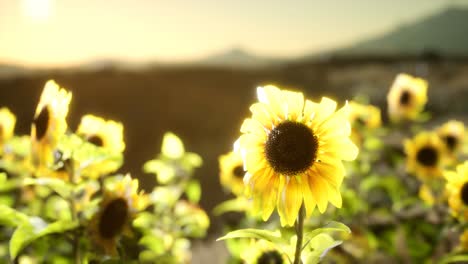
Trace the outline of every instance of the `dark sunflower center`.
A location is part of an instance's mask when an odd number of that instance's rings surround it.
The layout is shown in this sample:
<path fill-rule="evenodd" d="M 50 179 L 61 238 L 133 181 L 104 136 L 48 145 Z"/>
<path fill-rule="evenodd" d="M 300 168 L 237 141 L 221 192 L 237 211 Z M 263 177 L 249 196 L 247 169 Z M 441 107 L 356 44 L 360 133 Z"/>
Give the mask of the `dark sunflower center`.
<path fill-rule="evenodd" d="M 117 198 L 109 203 L 104 209 L 101 215 L 98 228 L 100 234 L 102 238 L 109 239 L 113 238 L 121 233 L 127 221 L 128 215 L 129 217 L 128 206 L 126 200 L 122 198 Z"/>
<path fill-rule="evenodd" d="M 411 95 L 409 91 L 405 90 L 406 91 L 403 91 L 400 97 L 400 104 L 406 106 L 410 104 L 411 99 Z"/>
<path fill-rule="evenodd" d="M 458 141 L 457 143 L 457 138 L 451 135 L 448 135 L 443 138 L 447 146 L 450 151 L 453 151 L 457 145 Z"/>
<path fill-rule="evenodd" d="M 357 125 L 362 127 L 366 126 L 366 122 L 367 123 L 365 119 L 362 117 L 358 117 L 356 120 L 356 124 L 359 124 Z"/>
<path fill-rule="evenodd" d="M 271 251 L 267 251 L 262 254 L 257 260 L 257 264 L 282 264 L 283 262 L 283 260 L 281 256 L 278 251 L 273 250 Z"/>
<path fill-rule="evenodd" d="M 417 153 L 417 154 L 416 158 L 418 162 L 425 166 L 432 166 L 436 165 L 438 159 L 438 155 L 437 150 L 430 146 L 428 146 L 421 148 Z"/>
<path fill-rule="evenodd" d="M 36 131 L 36 140 L 41 140 L 46 134 L 48 127 L 50 115 L 49 111 L 47 106 L 45 106 L 41 111 L 38 116 L 34 119 L 33 124 L 35 125 Z"/>
<path fill-rule="evenodd" d="M 293 175 L 307 170 L 315 160 L 318 148 L 318 141 L 312 130 L 303 124 L 297 122 L 285 121 L 273 129 L 268 136 L 268 137 L 265 147 L 265 152 L 266 158 L 271 166 L 276 172 L 288 175 Z"/>
<path fill-rule="evenodd" d="M 103 145 L 103 141 L 101 137 L 97 135 L 93 135 L 89 137 L 88 136 L 87 141 L 99 147 L 102 147 Z"/>
<path fill-rule="evenodd" d="M 468 182 L 465 182 L 461 189 L 460 194 L 461 197 L 460 197 L 463 202 L 465 206 L 468 206 Z"/>
<path fill-rule="evenodd" d="M 237 178 L 243 178 L 245 173 L 242 165 L 240 165 L 236 166 L 233 170 L 233 175 Z"/>

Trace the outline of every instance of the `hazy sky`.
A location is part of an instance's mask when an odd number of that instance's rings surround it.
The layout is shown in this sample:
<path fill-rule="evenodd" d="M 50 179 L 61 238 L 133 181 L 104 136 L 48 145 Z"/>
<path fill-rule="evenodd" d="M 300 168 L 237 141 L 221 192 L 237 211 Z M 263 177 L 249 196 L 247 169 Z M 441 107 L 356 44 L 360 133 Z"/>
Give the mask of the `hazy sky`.
<path fill-rule="evenodd" d="M 241 47 L 256 54 L 272 56 L 295 56 L 327 49 L 348 44 L 360 39 L 377 34 L 405 22 L 409 22 L 446 7 L 454 3 L 468 5 L 468 1 L 418 0 L 397 0 L 387 1 L 365 0 L 330 0 L 326 1 L 306 0 L 128 0 L 0 0 L 0 62 L 14 63 L 35 66 L 60 66 L 83 63 L 91 60 L 116 58 L 133 61 L 153 60 L 174 61 L 183 61 L 192 60 L 235 47 Z"/>

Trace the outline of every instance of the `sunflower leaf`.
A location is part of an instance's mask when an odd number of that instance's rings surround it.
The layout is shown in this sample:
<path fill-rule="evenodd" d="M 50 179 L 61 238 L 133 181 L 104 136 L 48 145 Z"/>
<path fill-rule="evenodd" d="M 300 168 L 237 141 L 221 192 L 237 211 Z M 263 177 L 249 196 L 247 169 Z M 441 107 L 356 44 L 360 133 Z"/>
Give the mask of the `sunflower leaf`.
<path fill-rule="evenodd" d="M 28 221 L 28 216 L 12 208 L 2 204 L 0 204 L 0 213 L 1 211 L 0 218 L 0 225 L 11 226 L 16 226 L 20 225 L 20 224 Z"/>
<path fill-rule="evenodd" d="M 450 255 L 445 257 L 441 260 L 440 260 L 439 264 L 457 263 L 464 262 L 468 262 L 468 254 L 461 254 L 457 255 Z"/>
<path fill-rule="evenodd" d="M 327 234 L 322 233 L 317 235 L 309 241 L 308 245 L 311 250 L 310 252 L 305 252 L 306 260 L 305 264 L 312 264 L 319 263 L 328 252 L 335 247 L 339 246 L 342 242 L 343 241 L 338 241 L 334 240 L 331 236 Z"/>
<path fill-rule="evenodd" d="M 182 157 L 184 155 L 185 151 L 184 146 L 182 141 L 178 136 L 173 133 L 169 132 L 167 132 L 164 136 L 161 151 L 162 154 L 167 157 L 171 159 L 178 159 Z"/>
<path fill-rule="evenodd" d="M 38 217 L 31 217 L 26 221 L 20 224 L 13 234 L 11 238 L 9 246 L 10 248 L 10 256 L 12 260 L 16 258 L 19 253 L 27 246 L 34 241 L 49 234 L 60 233 L 76 228 L 78 225 L 77 221 L 62 220 L 49 224 L 48 224 L 42 219 Z"/>
<path fill-rule="evenodd" d="M 69 185 L 64 181 L 60 179 L 54 178 L 25 178 L 23 181 L 23 185 L 35 185 L 44 186 L 48 187 L 54 191 L 63 198 L 67 199 L 71 196 L 72 192 L 72 189 L 70 185 Z"/>
<path fill-rule="evenodd" d="M 272 231 L 256 229 L 239 229 L 241 230 L 236 230 L 229 233 L 222 237 L 217 239 L 217 241 L 234 238 L 255 238 L 270 241 L 268 242 L 276 243 L 280 244 L 285 242 L 285 240 L 281 237 L 281 233 L 278 231 L 272 232 Z"/>
<path fill-rule="evenodd" d="M 329 222 L 325 227 L 315 229 L 310 232 L 309 232 L 304 235 L 304 240 L 306 241 L 310 241 L 315 237 L 321 234 L 325 233 L 336 232 L 340 232 L 351 233 L 351 231 L 348 226 L 342 223 L 334 221 Z"/>
<path fill-rule="evenodd" d="M 231 199 L 223 202 L 216 206 L 213 210 L 213 214 L 217 216 L 221 215 L 228 212 L 242 212 L 246 210 L 247 208 L 247 201 L 244 199 L 234 198 L 236 199 Z"/>

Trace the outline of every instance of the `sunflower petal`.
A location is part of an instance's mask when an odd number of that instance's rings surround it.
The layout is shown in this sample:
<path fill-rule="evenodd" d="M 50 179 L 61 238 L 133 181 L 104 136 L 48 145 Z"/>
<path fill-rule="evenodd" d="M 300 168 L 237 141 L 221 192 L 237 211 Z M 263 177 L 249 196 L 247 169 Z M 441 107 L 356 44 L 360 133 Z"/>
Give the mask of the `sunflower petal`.
<path fill-rule="evenodd" d="M 302 194 L 300 185 L 295 177 L 290 177 L 286 181 L 285 185 L 282 190 L 278 199 L 278 210 L 280 217 L 282 227 L 283 226 L 290 226 L 294 225 L 294 223 L 298 215 L 298 213 L 302 203 Z"/>

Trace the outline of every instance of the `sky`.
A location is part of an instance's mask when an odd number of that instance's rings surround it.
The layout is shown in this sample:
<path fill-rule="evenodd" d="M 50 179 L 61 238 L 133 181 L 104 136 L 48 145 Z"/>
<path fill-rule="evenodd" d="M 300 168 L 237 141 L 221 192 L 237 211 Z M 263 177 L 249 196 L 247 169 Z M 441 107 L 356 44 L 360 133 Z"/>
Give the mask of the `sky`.
<path fill-rule="evenodd" d="M 394 0 L 390 1 L 358 0 L 353 1 L 341 0 L 319 1 L 315 0 L 128 0 L 0 0 L 0 63 L 10 63 L 27 66 L 54 67 L 78 65 L 96 60 L 112 59 L 133 62 L 157 61 L 170 62 L 181 62 L 195 60 L 234 48 L 241 48 L 258 55 L 278 57 L 294 57 L 318 52 L 348 45 L 356 41 L 380 34 L 401 24 L 410 22 L 455 4 L 468 6 L 468 1 Z"/>

